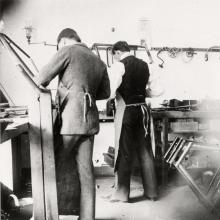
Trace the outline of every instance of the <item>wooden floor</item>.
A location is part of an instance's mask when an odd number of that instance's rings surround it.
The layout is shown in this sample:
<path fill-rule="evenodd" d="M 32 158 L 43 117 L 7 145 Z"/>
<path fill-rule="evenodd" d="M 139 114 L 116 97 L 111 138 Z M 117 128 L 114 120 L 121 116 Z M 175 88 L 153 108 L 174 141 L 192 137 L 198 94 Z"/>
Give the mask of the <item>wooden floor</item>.
<path fill-rule="evenodd" d="M 110 195 L 112 190 L 112 186 L 115 180 L 111 177 L 106 178 L 102 177 L 97 179 L 96 208 L 96 220 L 217 220 L 218 218 L 212 215 L 202 206 L 198 200 L 191 191 L 187 185 L 168 187 L 164 190 L 160 192 L 160 197 L 158 201 L 154 202 L 148 200 L 144 200 L 142 196 L 143 191 L 140 179 L 141 178 L 135 177 L 132 179 L 131 192 L 131 201 L 128 203 L 111 203 L 103 197 Z M 60 216 L 60 220 L 77 220 L 77 216 Z"/>

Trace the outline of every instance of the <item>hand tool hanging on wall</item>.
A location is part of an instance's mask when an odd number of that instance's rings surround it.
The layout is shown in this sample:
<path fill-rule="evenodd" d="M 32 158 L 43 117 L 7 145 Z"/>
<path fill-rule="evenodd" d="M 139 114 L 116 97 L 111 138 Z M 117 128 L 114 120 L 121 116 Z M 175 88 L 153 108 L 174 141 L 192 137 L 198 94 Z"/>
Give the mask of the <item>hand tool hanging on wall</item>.
<path fill-rule="evenodd" d="M 220 46 L 211 46 L 213 47 L 208 48 L 205 54 L 205 61 L 208 61 L 208 53 L 214 49 L 220 49 Z"/>
<path fill-rule="evenodd" d="M 177 56 L 181 51 L 181 49 L 179 48 L 174 47 L 172 48 L 168 48 L 168 53 L 169 57 L 174 58 L 178 57 Z"/>
<path fill-rule="evenodd" d="M 91 48 L 91 50 L 94 50 L 101 60 L 100 52 L 98 51 L 105 50 L 106 52 L 106 58 L 107 66 L 109 67 L 111 66 L 109 60 L 110 62 L 109 55 L 110 54 L 109 52 L 111 51 L 113 44 L 106 44 L 98 43 L 94 43 Z M 150 51 L 148 47 L 145 42 L 145 44 L 143 45 L 129 45 L 130 50 L 134 52 L 134 56 L 136 56 L 136 51 L 146 51 L 147 54 L 149 58 L 150 62 L 151 65 L 153 63 L 153 59 L 151 55 Z M 112 64 L 113 62 L 113 57 L 111 54 L 112 60 Z"/>
<path fill-rule="evenodd" d="M 157 53 L 157 57 L 160 61 L 161 59 L 162 64 L 161 62 L 158 66 L 162 68 L 163 68 L 164 62 L 164 60 L 159 56 L 162 52 L 167 50 L 166 47 L 164 47 L 160 49 Z"/>
<path fill-rule="evenodd" d="M 182 56 L 181 56 L 183 61 L 186 63 L 190 62 L 193 58 L 195 54 L 197 54 L 193 48 L 189 48 L 185 51 L 182 51 Z M 184 58 L 184 54 L 185 55 L 187 59 Z"/>
<path fill-rule="evenodd" d="M 198 54 L 194 52 L 196 51 L 192 48 L 187 48 L 189 49 L 185 51 L 187 57 L 191 58 L 196 54 Z"/>

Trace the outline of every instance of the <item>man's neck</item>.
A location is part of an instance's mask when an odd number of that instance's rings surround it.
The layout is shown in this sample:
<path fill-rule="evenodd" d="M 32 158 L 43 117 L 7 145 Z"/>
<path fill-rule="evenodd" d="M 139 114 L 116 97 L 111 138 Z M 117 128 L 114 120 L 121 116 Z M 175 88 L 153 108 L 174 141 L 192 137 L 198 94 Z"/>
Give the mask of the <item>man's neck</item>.
<path fill-rule="evenodd" d="M 129 52 L 125 52 L 121 55 L 120 60 L 121 60 L 131 55 L 131 53 Z"/>
<path fill-rule="evenodd" d="M 74 40 L 67 40 L 65 44 L 67 46 L 78 44 L 80 42 L 78 42 Z"/>

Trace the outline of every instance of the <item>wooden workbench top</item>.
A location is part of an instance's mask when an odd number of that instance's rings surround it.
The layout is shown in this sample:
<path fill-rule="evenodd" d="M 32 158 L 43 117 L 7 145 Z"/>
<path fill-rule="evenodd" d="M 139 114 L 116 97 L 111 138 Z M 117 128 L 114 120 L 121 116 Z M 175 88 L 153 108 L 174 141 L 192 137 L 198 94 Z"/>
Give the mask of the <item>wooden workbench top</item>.
<path fill-rule="evenodd" d="M 177 111 L 157 110 L 153 110 L 152 108 L 152 114 L 153 118 L 187 118 L 214 118 L 212 119 L 220 118 L 220 111 Z"/>
<path fill-rule="evenodd" d="M 0 129 L 0 143 L 2 143 L 17 136 L 22 133 L 27 132 L 29 127 L 28 117 L 23 118 L 21 117 L 13 117 L 15 118 L 10 118 L 11 122 L 13 123 L 9 123 L 4 129 Z M 9 118 L 7 118 L 8 119 L 9 121 Z"/>

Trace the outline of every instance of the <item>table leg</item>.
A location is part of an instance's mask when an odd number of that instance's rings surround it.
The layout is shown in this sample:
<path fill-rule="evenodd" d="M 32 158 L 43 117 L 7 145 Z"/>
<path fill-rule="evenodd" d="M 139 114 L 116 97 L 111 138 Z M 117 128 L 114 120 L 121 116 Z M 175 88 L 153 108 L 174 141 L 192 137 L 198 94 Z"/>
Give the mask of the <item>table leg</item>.
<path fill-rule="evenodd" d="M 166 151 L 168 148 L 168 130 L 169 126 L 168 125 L 169 121 L 167 117 L 165 118 L 163 118 L 162 123 L 163 123 L 162 130 L 162 184 L 163 186 L 167 185 L 168 179 L 168 174 L 166 161 L 164 160 L 164 156 Z"/>

